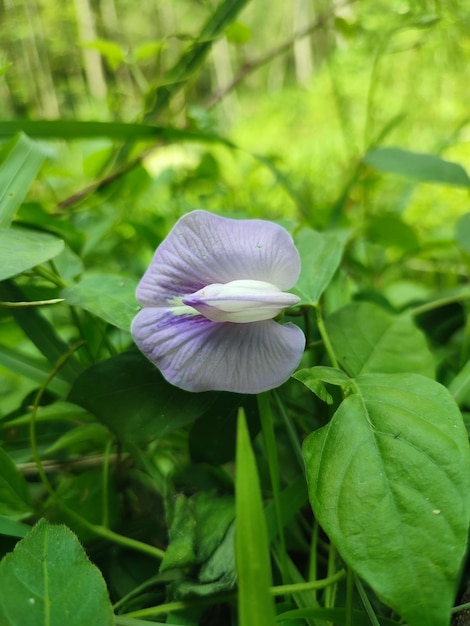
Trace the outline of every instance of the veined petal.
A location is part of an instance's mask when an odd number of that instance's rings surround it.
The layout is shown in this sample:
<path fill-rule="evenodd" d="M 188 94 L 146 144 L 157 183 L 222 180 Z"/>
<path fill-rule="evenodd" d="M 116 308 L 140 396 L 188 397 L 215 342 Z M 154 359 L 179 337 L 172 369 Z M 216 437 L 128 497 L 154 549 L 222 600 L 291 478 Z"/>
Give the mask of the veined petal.
<path fill-rule="evenodd" d="M 193 315 L 186 313 L 175 315 L 172 308 L 154 307 L 141 310 L 134 319 L 132 326 L 132 334 L 137 345 L 148 358 L 157 366 L 168 381 L 188 391 L 222 390 L 243 393 L 259 393 L 278 386 L 287 380 L 299 363 L 305 346 L 305 339 L 301 330 L 293 324 L 282 325 L 270 320 L 243 324 L 223 323 L 214 322 L 198 314 Z"/>
<path fill-rule="evenodd" d="M 236 280 L 223 284 L 218 283 L 209 285 L 189 296 L 183 298 L 183 303 L 194 308 L 210 320 L 217 322 L 227 322 L 244 323 L 272 319 L 286 307 L 293 306 L 299 302 L 300 298 L 292 294 L 282 292 L 274 285 L 265 281 L 249 280 Z"/>
<path fill-rule="evenodd" d="M 187 214 L 181 218 L 157 249 L 152 260 L 137 289 L 137 298 L 143 306 L 165 306 L 175 299 L 192 294 L 206 286 L 215 283 L 226 283 L 236 280 L 257 280 L 271 283 L 281 290 L 287 290 L 294 286 L 300 273 L 300 258 L 289 233 L 279 225 L 261 220 L 233 220 L 197 210 Z"/>

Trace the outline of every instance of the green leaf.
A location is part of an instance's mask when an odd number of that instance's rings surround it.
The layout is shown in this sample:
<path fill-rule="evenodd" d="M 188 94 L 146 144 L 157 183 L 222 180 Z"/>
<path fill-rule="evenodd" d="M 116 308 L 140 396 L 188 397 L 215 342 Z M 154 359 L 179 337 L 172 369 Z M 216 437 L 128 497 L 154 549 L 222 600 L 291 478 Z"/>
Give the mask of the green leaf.
<path fill-rule="evenodd" d="M 38 383 L 42 384 L 50 373 L 51 368 L 47 361 L 33 357 L 11 348 L 0 343 L 0 364 L 13 372 Z M 49 390 L 62 396 L 66 395 L 70 389 L 70 385 L 61 377 L 61 371 L 58 375 L 51 380 L 48 386 Z"/>
<path fill-rule="evenodd" d="M 66 288 L 61 292 L 61 296 L 68 305 L 80 307 L 94 314 L 107 322 L 124 330 L 129 330 L 133 318 L 139 309 L 135 296 L 137 282 L 133 279 L 118 275 L 95 273 L 90 272 L 84 275 L 81 281 L 77 284 Z"/>
<path fill-rule="evenodd" d="M 243 45 L 247 43 L 251 40 L 252 36 L 252 31 L 249 26 L 243 23 L 238 21 L 233 21 L 225 30 L 225 35 L 228 41 L 233 44 L 238 45 Z"/>
<path fill-rule="evenodd" d="M 45 155 L 41 149 L 25 135 L 20 134 L 4 145 L 0 152 L 0 228 L 8 228 L 25 197 L 43 162 Z M 3 122 L 9 129 L 9 137 L 19 131 Z"/>
<path fill-rule="evenodd" d="M 405 251 L 413 250 L 419 247 L 419 240 L 413 228 L 402 220 L 400 216 L 393 213 L 385 213 L 369 219 L 367 225 L 367 236 L 371 242 L 387 247 L 395 247 Z"/>
<path fill-rule="evenodd" d="M 8 554 L 0 565 L 0 623 L 4 626 L 75 626 L 112 626 L 114 621 L 105 583 L 99 571 L 89 560 L 74 534 L 64 526 L 52 526 L 42 519 L 23 540 L 18 543 L 13 553 Z"/>
<path fill-rule="evenodd" d="M 196 462 L 203 462 L 215 465 L 220 465 L 234 460 L 236 448 L 236 435 L 238 411 L 242 405 L 247 419 L 250 436 L 254 437 L 259 432 L 260 428 L 256 397 L 252 395 L 245 395 L 225 392 L 221 392 L 207 412 L 195 421 L 191 428 L 189 439 L 189 447 L 192 459 Z"/>
<path fill-rule="evenodd" d="M 26 270 L 34 267 L 60 254 L 64 248 L 64 242 L 51 235 L 38 232 L 15 229 L 0 228 L 0 280 L 4 280 L 21 273 Z"/>
<path fill-rule="evenodd" d="M 238 576 L 238 606 L 240 626 L 272 626 L 276 623 L 273 598 L 270 593 L 272 581 L 268 537 L 255 458 L 252 448 L 244 414 L 240 410 L 238 423 L 236 466 L 236 538 L 235 542 L 236 564 Z"/>
<path fill-rule="evenodd" d="M 321 233 L 308 229 L 302 229 L 298 235 L 294 237 L 295 244 L 300 254 L 302 266 L 301 273 L 296 286 L 292 291 L 302 298 L 300 304 L 317 305 L 323 292 L 333 277 L 341 261 L 343 248 L 343 244 L 339 236 Z"/>
<path fill-rule="evenodd" d="M 364 156 L 364 163 L 377 170 L 398 175 L 416 181 L 442 184 L 463 187 L 470 187 L 470 179 L 466 171 L 461 165 L 447 161 L 435 155 L 413 152 L 399 148 L 392 147 L 376 148 Z"/>
<path fill-rule="evenodd" d="M 86 408 L 123 441 L 136 442 L 163 436 L 195 420 L 206 411 L 215 400 L 216 394 L 209 392 L 195 394 L 181 390 L 165 381 L 154 365 L 138 352 L 131 352 L 121 354 L 93 365 L 80 375 L 73 386 L 68 400 Z"/>
<path fill-rule="evenodd" d="M 325 382 L 330 384 L 342 386 L 350 384 L 350 380 L 346 374 L 341 370 L 335 368 L 322 366 L 316 366 L 311 368 L 306 368 L 299 370 L 292 375 L 293 378 L 301 382 L 320 399 L 328 404 L 333 404 L 333 398 L 322 383 Z"/>
<path fill-rule="evenodd" d="M 173 142 L 188 141 L 206 143 L 222 143 L 231 147 L 230 142 L 216 135 L 208 133 L 194 132 L 171 127 L 157 126 L 150 124 L 67 120 L 11 120 L 7 121 L 0 121 L 0 137 L 10 137 L 21 130 L 33 137 L 49 139 L 58 138 L 67 140 L 80 139 L 87 139 L 104 137 L 122 141 L 136 141 L 160 139 L 164 141 Z M 0 211 L 2 206 L 0 196 Z M 0 224 L 5 226 L 9 224 Z"/>
<path fill-rule="evenodd" d="M 316 516 L 346 562 L 371 586 L 381 599 L 402 615 L 411 626 L 439 626 L 449 623 L 461 562 L 465 552 L 470 515 L 469 489 L 470 456 L 467 436 L 458 407 L 446 389 L 428 378 L 413 374 L 370 374 L 357 377 L 352 386 L 352 394 L 346 397 L 328 425 L 312 433 L 305 442 L 304 451 L 311 504 Z"/>
<path fill-rule="evenodd" d="M 30 531 L 31 527 L 21 522 L 0 515 L 0 535 L 4 535 L 14 537 L 21 538 L 27 535 Z"/>
<path fill-rule="evenodd" d="M 411 372 L 434 377 L 434 358 L 427 345 L 424 334 L 418 329 L 408 314 L 393 316 L 379 307 L 368 302 L 354 302 L 342 308 L 326 318 L 325 325 L 334 351 L 340 364 L 350 376 L 354 376 L 360 373 L 388 373 Z"/>
<path fill-rule="evenodd" d="M 457 243 L 461 249 L 470 254 L 470 213 L 466 213 L 460 217 L 457 221 L 455 228 L 455 238 Z"/>
<path fill-rule="evenodd" d="M 17 469 L 15 464 L 4 450 L 0 447 L 0 515 L 6 517 L 16 520 L 20 519 L 31 513 L 31 503 L 27 484 L 24 478 Z"/>
<path fill-rule="evenodd" d="M 115 71 L 123 62 L 125 58 L 125 53 L 122 47 L 114 42 L 101 39 L 91 41 L 83 42 L 80 45 L 85 48 L 97 50 L 106 60 L 111 69 Z"/>
<path fill-rule="evenodd" d="M 207 561 L 222 541 L 235 515 L 235 510 L 233 496 L 219 496 L 213 491 L 201 492 L 188 497 L 182 494 L 176 497 L 173 519 L 169 531 L 169 537 L 170 541 L 160 567 L 160 571 L 197 565 Z"/>

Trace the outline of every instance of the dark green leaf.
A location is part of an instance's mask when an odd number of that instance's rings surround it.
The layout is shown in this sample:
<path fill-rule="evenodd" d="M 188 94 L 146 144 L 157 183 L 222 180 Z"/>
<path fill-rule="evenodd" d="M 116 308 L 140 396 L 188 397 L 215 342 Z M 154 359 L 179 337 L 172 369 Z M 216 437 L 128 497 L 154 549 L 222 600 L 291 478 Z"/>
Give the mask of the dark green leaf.
<path fill-rule="evenodd" d="M 209 410 L 192 425 L 189 440 L 190 451 L 192 459 L 196 462 L 203 462 L 220 465 L 235 459 L 237 418 L 239 409 L 242 405 L 246 413 L 247 423 L 252 438 L 260 431 L 260 426 L 256 400 L 255 396 L 246 396 L 239 394 L 224 392 L 219 394 L 216 400 Z"/>
<path fill-rule="evenodd" d="M 319 521 L 347 563 L 364 579 L 385 602 L 403 616 L 411 626 L 441 626 L 449 621 L 462 559 L 465 553 L 470 514 L 469 490 L 470 458 L 467 435 L 457 406 L 445 388 L 428 378 L 412 374 L 370 374 L 357 377 L 353 394 L 346 397 L 329 424 L 309 436 L 304 447 L 311 505 Z"/>
<path fill-rule="evenodd" d="M 213 491 L 206 491 L 187 497 L 183 495 L 179 495 L 176 500 L 173 518 L 169 532 L 170 541 L 159 571 L 196 565 L 206 562 L 221 542 L 234 518 L 235 512 L 233 496 L 219 496 Z"/>
<path fill-rule="evenodd" d="M 99 571 L 89 560 L 74 534 L 64 526 L 51 526 L 42 519 L 27 536 L 18 543 L 13 553 L 8 554 L 0 565 L 0 623 L 4 626 L 82 626 L 112 626 L 114 621 L 105 583 Z"/>
<path fill-rule="evenodd" d="M 69 400 L 86 408 L 122 440 L 136 442 L 162 436 L 192 422 L 204 413 L 215 400 L 215 394 L 209 392 L 195 394 L 181 390 L 165 381 L 155 366 L 137 352 L 128 352 L 93 365 L 79 376 L 70 393 Z"/>
<path fill-rule="evenodd" d="M 338 361 L 348 374 L 354 376 L 360 373 L 386 373 L 413 372 L 434 378 L 434 358 L 427 346 L 426 339 L 408 314 L 393 316 L 377 306 L 367 302 L 355 302 L 344 307 L 326 318 L 325 325 Z"/>
<path fill-rule="evenodd" d="M 48 234 L 38 232 L 22 230 L 10 228 L 0 228 L 0 280 L 4 280 L 42 263 L 50 259 L 55 257 L 63 251 L 64 247 L 64 242 Z"/>
<path fill-rule="evenodd" d="M 140 309 L 135 299 L 135 292 L 137 281 L 123 276 L 90 272 L 84 275 L 79 283 L 63 290 L 61 294 L 67 304 L 80 307 L 103 319 L 107 322 L 124 330 L 129 330 L 133 318 Z"/>
<path fill-rule="evenodd" d="M 364 163 L 377 170 L 390 173 L 421 182 L 427 182 L 464 187 L 470 187 L 470 180 L 466 171 L 461 165 L 447 161 L 435 155 L 413 152 L 399 148 L 391 147 L 383 147 L 368 152 L 364 158 Z"/>

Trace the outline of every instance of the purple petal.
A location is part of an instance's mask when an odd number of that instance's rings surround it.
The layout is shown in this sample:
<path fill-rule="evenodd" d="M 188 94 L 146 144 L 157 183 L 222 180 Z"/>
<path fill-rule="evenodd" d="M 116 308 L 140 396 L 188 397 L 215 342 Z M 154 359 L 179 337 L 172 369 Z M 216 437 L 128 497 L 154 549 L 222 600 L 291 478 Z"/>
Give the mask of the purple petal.
<path fill-rule="evenodd" d="M 226 283 L 234 280 L 249 279 L 264 281 L 274 284 L 281 290 L 291 289 L 297 281 L 300 271 L 300 258 L 289 233 L 279 225 L 261 220 L 233 220 L 197 210 L 183 216 L 157 249 L 152 260 L 137 289 L 137 298 L 143 306 L 164 306 L 176 298 L 191 294 L 212 283 Z"/>
<path fill-rule="evenodd" d="M 242 324 L 213 322 L 200 315 L 183 314 L 175 315 L 174 309 L 161 307 L 142 309 L 133 320 L 132 331 L 135 342 L 145 355 L 157 366 L 168 381 L 188 391 L 222 390 L 243 393 L 259 393 L 278 386 L 286 381 L 299 364 L 305 345 L 305 339 L 301 330 L 293 324 L 281 325 L 271 320 Z"/>

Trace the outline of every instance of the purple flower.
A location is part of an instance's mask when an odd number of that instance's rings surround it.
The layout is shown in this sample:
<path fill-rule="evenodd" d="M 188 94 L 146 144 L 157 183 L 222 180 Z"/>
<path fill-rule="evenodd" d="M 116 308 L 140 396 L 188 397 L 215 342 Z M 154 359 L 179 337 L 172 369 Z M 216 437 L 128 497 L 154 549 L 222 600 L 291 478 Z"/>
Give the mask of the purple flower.
<path fill-rule="evenodd" d="M 137 346 L 161 371 L 168 381 L 188 391 L 222 390 L 243 393 L 258 393 L 275 387 L 286 381 L 299 364 L 305 345 L 305 339 L 301 330 L 293 324 L 279 324 L 273 320 L 283 309 L 298 304 L 299 297 L 282 291 L 294 287 L 300 272 L 300 258 L 290 235 L 280 225 L 260 220 L 232 220 L 198 210 L 183 216 L 157 249 L 149 267 L 137 287 L 136 296 L 143 308 L 133 320 L 131 331 Z"/>

